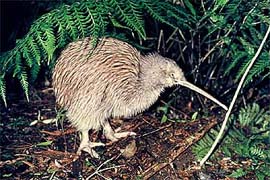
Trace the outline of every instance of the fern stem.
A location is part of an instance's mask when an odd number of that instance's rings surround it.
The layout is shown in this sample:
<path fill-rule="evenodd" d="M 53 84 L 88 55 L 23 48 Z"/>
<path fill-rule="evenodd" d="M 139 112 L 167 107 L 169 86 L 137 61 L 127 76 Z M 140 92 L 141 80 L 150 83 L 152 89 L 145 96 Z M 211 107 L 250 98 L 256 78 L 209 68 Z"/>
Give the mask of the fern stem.
<path fill-rule="evenodd" d="M 215 140 L 207 154 L 204 157 L 200 162 L 200 166 L 204 165 L 204 164 L 212 154 L 217 145 L 221 139 L 225 130 L 230 115 L 238 95 L 249 72 L 251 68 L 255 62 L 261 52 L 262 49 L 269 35 L 270 31 L 270 25 L 269 25 L 266 33 L 256 53 L 252 59 L 245 72 L 240 81 L 235 93 L 231 102 L 228 110 L 226 113 L 225 118 L 222 125 L 220 130 Z"/>

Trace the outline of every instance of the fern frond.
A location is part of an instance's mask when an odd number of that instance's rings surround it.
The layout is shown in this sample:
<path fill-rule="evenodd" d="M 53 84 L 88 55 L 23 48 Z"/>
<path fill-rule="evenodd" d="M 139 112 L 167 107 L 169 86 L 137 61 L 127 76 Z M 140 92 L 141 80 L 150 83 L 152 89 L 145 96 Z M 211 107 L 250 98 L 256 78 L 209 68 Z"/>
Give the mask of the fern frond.
<path fill-rule="evenodd" d="M 239 115 L 239 121 L 241 126 L 243 126 L 243 127 L 252 125 L 251 123 L 257 120 L 255 119 L 259 112 L 260 112 L 260 108 L 258 104 L 252 104 L 252 106 L 250 106 L 250 105 L 245 108 L 241 108 Z"/>
<path fill-rule="evenodd" d="M 88 24 L 89 26 L 90 24 L 90 19 L 85 16 L 86 6 L 86 5 L 82 3 L 77 2 L 73 5 L 75 6 L 72 6 L 71 11 L 73 11 L 73 16 L 72 16 L 74 20 L 73 21 L 75 22 L 77 29 L 78 27 L 79 33 L 79 37 L 84 37 L 89 36 L 89 31 L 87 31 Z"/>
<path fill-rule="evenodd" d="M 266 154 L 265 154 L 263 149 L 258 146 L 254 146 L 250 147 L 250 155 L 253 156 L 254 160 L 256 158 L 262 159 L 266 158 Z"/>
<path fill-rule="evenodd" d="M 67 29 L 66 29 L 70 35 L 72 41 L 73 41 L 80 38 L 80 34 L 79 30 L 76 25 L 76 23 L 73 17 L 73 11 L 71 11 L 77 8 L 74 6 L 65 6 L 66 8 L 64 10 L 65 16 L 64 14 L 63 18 L 66 19 L 67 25 Z"/>
<path fill-rule="evenodd" d="M 36 60 L 35 62 L 34 60 L 31 68 L 30 71 L 31 78 L 30 79 L 31 82 L 35 82 L 35 81 L 37 78 L 41 68 L 42 67 L 38 64 L 37 64 Z"/>
<path fill-rule="evenodd" d="M 25 71 L 22 69 L 20 73 L 17 74 L 17 78 L 20 80 L 20 84 L 21 84 L 23 90 L 24 90 L 27 101 L 29 102 L 29 88 L 28 77 L 26 71 Z"/>
<path fill-rule="evenodd" d="M 140 35 L 143 39 L 146 39 L 146 34 L 144 26 L 143 16 L 142 13 L 143 13 L 140 8 L 140 5 L 133 0 L 130 0 L 129 5 L 125 7 L 125 11 L 129 11 L 131 14 L 132 17 L 133 15 L 132 21 L 133 21 L 135 26 L 138 27 L 138 31 Z"/>
<path fill-rule="evenodd" d="M 264 72 L 270 72 L 270 54 L 266 52 L 263 52 L 260 56 L 260 58 L 256 61 L 254 65 L 250 71 L 247 77 L 244 85 L 246 85 L 251 82 L 254 78 L 255 77 L 256 77 Z M 268 78 L 270 77 L 270 75 L 269 74 L 268 76 L 261 77 L 263 78 L 261 79 Z"/>
<path fill-rule="evenodd" d="M 191 25 L 194 25 L 196 22 L 195 16 L 193 16 L 187 13 L 185 9 L 180 6 L 175 6 L 172 4 L 165 2 L 164 1 L 160 7 L 161 11 L 166 12 L 165 16 L 166 18 L 166 22 L 170 22 L 173 24 L 177 24 L 178 26 L 183 28 L 184 27 L 187 29 L 192 29 Z M 175 22 L 172 21 L 174 20 Z"/>
<path fill-rule="evenodd" d="M 30 52 L 32 57 L 32 61 L 36 61 L 34 62 L 40 66 L 41 64 L 41 56 L 42 58 L 40 50 L 33 38 L 31 35 L 30 37 L 26 38 L 28 41 L 27 45 L 28 43 L 29 52 Z"/>
<path fill-rule="evenodd" d="M 190 0 L 184 0 L 184 3 L 186 6 L 190 11 L 193 15 L 195 18 L 196 14 L 196 11 L 193 5 L 191 5 L 193 4 L 188 1 Z"/>
<path fill-rule="evenodd" d="M 0 91 L 1 97 L 3 101 L 5 106 L 7 107 L 6 94 L 6 83 L 4 78 L 4 74 L 0 76 Z"/>
<path fill-rule="evenodd" d="M 154 4 L 153 2 L 152 4 L 152 2 L 148 0 L 143 0 L 145 1 L 142 1 L 143 8 L 155 19 L 165 24 L 166 23 L 167 23 L 166 19 L 162 16 L 160 14 L 158 10 L 156 10 L 156 8 Z M 167 25 L 169 25 L 174 28 L 176 28 L 176 26 L 170 23 Z"/>
<path fill-rule="evenodd" d="M 146 34 L 144 28 L 144 23 L 142 19 L 142 11 L 140 11 L 138 3 L 136 3 L 131 0 L 126 1 L 108 0 L 108 4 L 110 4 L 112 9 L 114 9 L 114 17 L 120 21 L 121 22 L 123 22 L 129 27 L 139 34 L 140 37 L 144 39 L 146 38 Z"/>
<path fill-rule="evenodd" d="M 33 57 L 29 50 L 30 49 L 26 46 L 23 46 L 22 49 L 22 55 L 26 62 L 26 64 L 30 69 L 32 67 L 33 63 Z"/>
<path fill-rule="evenodd" d="M 74 29 L 69 20 L 71 19 L 69 13 L 68 15 L 68 10 L 70 7 L 66 5 L 65 5 L 60 8 L 54 11 L 56 12 L 52 14 L 53 21 L 54 21 L 57 28 L 57 48 L 62 48 L 66 43 L 76 39 L 76 32 L 78 32 Z"/>
<path fill-rule="evenodd" d="M 233 55 L 236 55 L 232 57 L 234 58 L 233 59 L 229 64 L 227 68 L 225 70 L 225 75 L 228 75 L 231 70 L 236 67 L 236 66 L 242 59 L 246 58 L 247 54 L 245 51 L 239 51 L 236 53 L 237 52 L 233 52 Z"/>
<path fill-rule="evenodd" d="M 23 67 L 22 63 L 21 59 L 22 61 L 21 54 L 19 53 L 17 53 L 15 58 L 15 62 L 16 62 L 13 74 L 13 77 L 17 77 L 17 78 L 20 82 L 21 86 L 23 89 L 25 93 L 27 101 L 29 101 L 29 94 L 28 92 L 29 86 L 27 74 Z"/>
<path fill-rule="evenodd" d="M 90 35 L 91 33 L 93 47 L 95 47 L 98 41 L 98 38 L 105 34 L 105 31 L 108 24 L 107 14 L 109 13 L 108 9 L 106 8 L 104 4 L 100 3 L 87 3 L 86 12 L 88 13 L 87 16 L 87 17 L 90 21 Z"/>
<path fill-rule="evenodd" d="M 244 176 L 248 173 L 242 168 L 240 168 L 232 172 L 229 176 L 233 178 L 239 178 Z"/>

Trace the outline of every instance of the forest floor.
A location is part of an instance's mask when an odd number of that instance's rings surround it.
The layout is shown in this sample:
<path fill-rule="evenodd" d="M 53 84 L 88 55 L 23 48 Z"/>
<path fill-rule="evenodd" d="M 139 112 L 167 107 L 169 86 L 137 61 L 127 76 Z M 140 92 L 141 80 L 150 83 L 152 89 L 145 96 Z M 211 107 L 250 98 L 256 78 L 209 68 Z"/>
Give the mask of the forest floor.
<path fill-rule="evenodd" d="M 154 110 L 162 101 L 161 99 L 148 111 L 129 119 L 115 119 L 111 120 L 111 124 L 115 128 L 121 127 L 122 130 L 134 131 L 138 134 L 134 137 L 124 138 L 117 142 L 113 143 L 105 139 L 101 132 L 91 132 L 92 141 L 102 142 L 107 143 L 105 147 L 95 148 L 101 158 L 97 159 L 91 158 L 88 154 L 84 153 L 80 156 L 75 155 L 78 148 L 79 140 L 78 134 L 67 120 L 46 124 L 46 122 L 53 120 L 62 115 L 55 110 L 55 99 L 51 88 L 46 88 L 37 90 L 31 96 L 32 100 L 27 102 L 21 98 L 14 98 L 7 108 L 1 108 L 0 140 L 1 146 L 0 179 L 110 179 L 214 179 L 231 179 L 225 176 L 238 166 L 225 159 L 209 163 L 203 169 L 199 169 L 198 162 L 192 152 L 191 147 L 195 143 L 206 133 L 218 123 L 222 121 L 225 112 L 220 108 L 216 106 L 208 112 L 209 115 L 203 118 L 192 117 L 196 109 L 188 98 L 189 89 L 183 92 L 187 96 L 181 96 L 178 101 L 178 105 L 181 109 L 171 107 L 173 112 L 181 119 L 178 122 L 168 121 L 161 123 L 161 115 Z"/>

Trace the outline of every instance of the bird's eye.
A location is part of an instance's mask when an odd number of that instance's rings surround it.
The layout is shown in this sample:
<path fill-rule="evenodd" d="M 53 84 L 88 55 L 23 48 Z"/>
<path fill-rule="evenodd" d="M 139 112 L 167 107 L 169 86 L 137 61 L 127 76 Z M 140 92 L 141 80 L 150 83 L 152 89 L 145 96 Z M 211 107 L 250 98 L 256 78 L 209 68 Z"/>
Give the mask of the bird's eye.
<path fill-rule="evenodd" d="M 171 78 L 175 78 L 174 73 L 172 73 L 170 74 Z"/>

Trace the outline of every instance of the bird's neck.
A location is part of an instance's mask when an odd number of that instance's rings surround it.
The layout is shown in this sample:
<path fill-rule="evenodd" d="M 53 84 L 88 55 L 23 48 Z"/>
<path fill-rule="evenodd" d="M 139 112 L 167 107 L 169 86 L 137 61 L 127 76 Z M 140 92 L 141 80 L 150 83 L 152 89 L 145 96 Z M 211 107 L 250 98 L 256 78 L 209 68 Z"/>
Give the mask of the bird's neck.
<path fill-rule="evenodd" d="M 138 94 L 137 92 L 138 99 L 140 99 L 142 103 L 143 104 L 150 106 L 157 100 L 160 94 L 164 89 L 164 87 L 160 82 L 159 84 L 160 80 L 159 77 L 157 73 L 159 71 L 155 68 L 158 68 L 156 62 L 146 56 L 147 57 L 142 58 L 140 62 L 140 72 L 138 88 Z"/>
<path fill-rule="evenodd" d="M 137 80 L 134 84 L 133 88 L 131 88 L 129 93 L 129 97 L 125 99 L 127 105 L 123 110 L 127 116 L 131 116 L 141 112 L 145 110 L 151 106 L 158 98 L 161 92 L 163 91 L 164 87 L 160 85 L 159 86 L 158 80 L 157 69 L 154 68 L 157 68 L 152 66 L 157 66 L 152 60 L 144 56 L 140 58 L 140 65 L 139 76 Z"/>
<path fill-rule="evenodd" d="M 140 73 L 139 78 L 140 84 L 140 88 L 145 90 L 148 91 L 153 91 L 159 89 L 164 89 L 164 85 L 161 83 L 161 79 L 159 78 L 162 78 L 160 74 L 160 70 L 159 64 L 153 55 L 147 55 L 149 56 L 145 56 L 141 57 L 140 66 Z"/>

